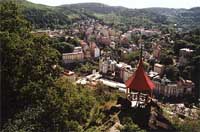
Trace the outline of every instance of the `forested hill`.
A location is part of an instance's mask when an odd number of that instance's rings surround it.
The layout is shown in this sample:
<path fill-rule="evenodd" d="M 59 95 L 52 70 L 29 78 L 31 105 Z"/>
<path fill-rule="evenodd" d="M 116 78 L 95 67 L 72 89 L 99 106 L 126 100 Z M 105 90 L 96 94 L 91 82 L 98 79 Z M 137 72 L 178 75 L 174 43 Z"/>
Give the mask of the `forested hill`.
<path fill-rule="evenodd" d="M 200 7 L 193 8 L 189 9 L 181 9 L 159 8 L 155 8 L 133 9 L 129 9 L 124 7 L 116 6 L 110 6 L 98 3 L 85 3 L 66 5 L 56 6 L 54 7 L 37 4 L 32 3 L 25 0 L 17 0 L 18 5 L 22 8 L 23 13 L 28 20 L 33 24 L 35 28 L 45 28 L 49 27 L 53 28 L 68 25 L 78 20 L 82 19 L 86 19 L 87 17 L 91 17 L 103 20 L 105 22 L 110 24 L 128 26 L 132 25 L 133 26 L 142 26 L 146 27 L 166 25 L 172 25 L 176 24 L 180 27 L 187 28 L 185 29 L 196 27 L 200 25 Z"/>

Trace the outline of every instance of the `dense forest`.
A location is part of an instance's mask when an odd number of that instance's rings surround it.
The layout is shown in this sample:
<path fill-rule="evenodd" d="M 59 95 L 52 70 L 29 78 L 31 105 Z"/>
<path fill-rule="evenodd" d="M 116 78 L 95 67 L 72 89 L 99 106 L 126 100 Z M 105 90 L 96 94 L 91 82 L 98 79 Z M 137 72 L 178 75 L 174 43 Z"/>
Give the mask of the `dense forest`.
<path fill-rule="evenodd" d="M 0 24 L 1 30 L 0 34 L 1 48 L 1 76 L 2 106 L 1 129 L 6 132 L 26 131 L 45 131 L 81 131 L 92 123 L 97 122 L 94 118 L 100 116 L 97 114 L 100 114 L 98 105 L 103 102 L 101 97 L 81 86 L 78 86 L 69 82 L 65 78 L 59 77 L 62 70 L 62 68 L 58 65 L 60 53 L 49 44 L 49 38 L 46 36 L 37 36 L 30 34 L 31 28 L 30 24 L 22 16 L 17 7 L 14 3 L 5 3 L 1 5 L 1 20 Z"/>

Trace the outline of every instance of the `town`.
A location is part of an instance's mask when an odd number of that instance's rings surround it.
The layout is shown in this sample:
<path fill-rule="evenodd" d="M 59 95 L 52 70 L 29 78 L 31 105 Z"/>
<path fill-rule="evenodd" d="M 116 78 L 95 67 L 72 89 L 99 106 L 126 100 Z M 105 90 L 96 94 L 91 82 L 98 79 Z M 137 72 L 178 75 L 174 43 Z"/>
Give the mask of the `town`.
<path fill-rule="evenodd" d="M 133 132 L 162 132 L 166 131 L 173 132 L 188 132 L 190 131 L 199 132 L 200 122 L 200 44 L 199 7 L 170 8 L 156 7 L 134 9 L 134 3 L 130 9 L 121 2 L 120 6 L 109 5 L 98 3 L 85 3 L 67 4 L 67 0 L 63 5 L 58 5 L 59 0 L 52 6 L 47 3 L 43 5 L 35 3 L 31 0 L 8 0 L 6 1 L 0 1 L 1 19 L 0 26 L 1 58 L 1 90 L 2 94 L 0 123 L 2 131 L 39 132 Z"/>
<path fill-rule="evenodd" d="M 63 75 L 75 82 L 79 84 L 92 86 L 93 88 L 99 81 L 106 85 L 110 87 L 115 88 L 122 90 L 126 88 L 124 83 L 129 79 L 137 68 L 138 56 L 141 46 L 143 47 L 143 56 L 145 64 L 145 68 L 148 75 L 153 81 L 155 83 L 156 87 L 153 92 L 155 96 L 160 99 L 167 99 L 183 101 L 183 97 L 190 97 L 194 95 L 194 83 L 190 80 L 185 79 L 180 76 L 176 79 L 171 80 L 165 75 L 167 74 L 165 69 L 166 65 L 159 63 L 162 61 L 161 58 L 162 50 L 167 43 L 174 43 L 169 36 L 169 34 L 162 34 L 161 31 L 154 29 L 149 30 L 142 28 L 131 28 L 126 32 L 124 32 L 114 29 L 110 26 L 103 24 L 97 20 L 93 19 L 87 19 L 89 20 L 81 21 L 74 23 L 69 29 L 53 30 L 55 31 L 47 30 L 43 30 L 35 32 L 37 33 L 43 33 L 48 35 L 53 38 L 64 38 L 64 41 L 69 42 L 75 41 L 76 45 L 72 52 L 67 53 L 63 52 L 62 55 L 62 62 L 66 69 L 64 70 Z M 186 48 L 181 48 L 177 57 L 172 60 L 173 66 L 183 66 L 187 64 L 191 55 L 193 52 L 193 50 Z M 92 61 L 95 67 L 87 69 L 86 74 L 80 75 L 82 74 L 77 75 L 73 70 L 75 70 L 70 65 L 80 63 L 84 64 Z M 130 58 L 134 60 L 129 60 L 125 57 L 131 54 L 136 54 L 134 58 Z M 149 38 L 154 38 L 153 40 L 149 41 Z"/>

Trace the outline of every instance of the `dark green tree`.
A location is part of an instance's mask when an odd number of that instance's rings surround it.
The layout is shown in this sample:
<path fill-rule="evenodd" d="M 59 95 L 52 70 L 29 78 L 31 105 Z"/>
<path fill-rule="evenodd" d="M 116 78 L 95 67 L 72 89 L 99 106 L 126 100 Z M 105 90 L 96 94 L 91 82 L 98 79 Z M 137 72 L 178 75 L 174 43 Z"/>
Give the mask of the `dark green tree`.
<path fill-rule="evenodd" d="M 56 43 L 52 45 L 55 49 L 56 49 L 61 53 L 68 53 L 73 52 L 74 48 L 74 46 L 73 45 L 66 42 L 59 42 L 61 43 Z"/>
<path fill-rule="evenodd" d="M 16 112 L 25 107 L 41 101 L 44 96 L 46 90 L 49 85 L 51 85 L 52 80 L 58 77 L 59 73 L 59 68 L 53 68 L 53 66 L 58 64 L 58 59 L 59 53 L 48 45 L 48 38 L 45 36 L 33 36 L 29 33 L 30 29 L 28 22 L 24 20 L 19 11 L 17 6 L 12 2 L 1 3 L 1 20 L 0 25 L 1 29 L 0 34 L 1 50 L 1 72 L 2 104 L 2 118 L 5 122 L 8 118 L 13 116 Z"/>
<path fill-rule="evenodd" d="M 179 69 L 175 66 L 171 65 L 167 65 L 169 66 L 166 66 L 164 73 L 165 75 L 166 73 L 167 79 L 168 77 L 171 81 L 175 81 L 178 80 L 179 74 Z"/>

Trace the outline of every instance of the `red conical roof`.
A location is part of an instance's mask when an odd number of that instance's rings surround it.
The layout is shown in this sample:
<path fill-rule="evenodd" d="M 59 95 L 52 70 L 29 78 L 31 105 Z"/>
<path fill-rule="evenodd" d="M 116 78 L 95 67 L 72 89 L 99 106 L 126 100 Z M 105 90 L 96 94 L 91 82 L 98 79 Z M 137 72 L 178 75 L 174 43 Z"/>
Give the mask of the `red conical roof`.
<path fill-rule="evenodd" d="M 133 75 L 125 82 L 126 87 L 137 91 L 141 91 L 152 90 L 154 87 L 155 89 L 155 84 L 151 81 L 145 72 L 143 68 L 143 62 L 141 58 L 139 64 L 139 65 L 137 69 Z"/>

